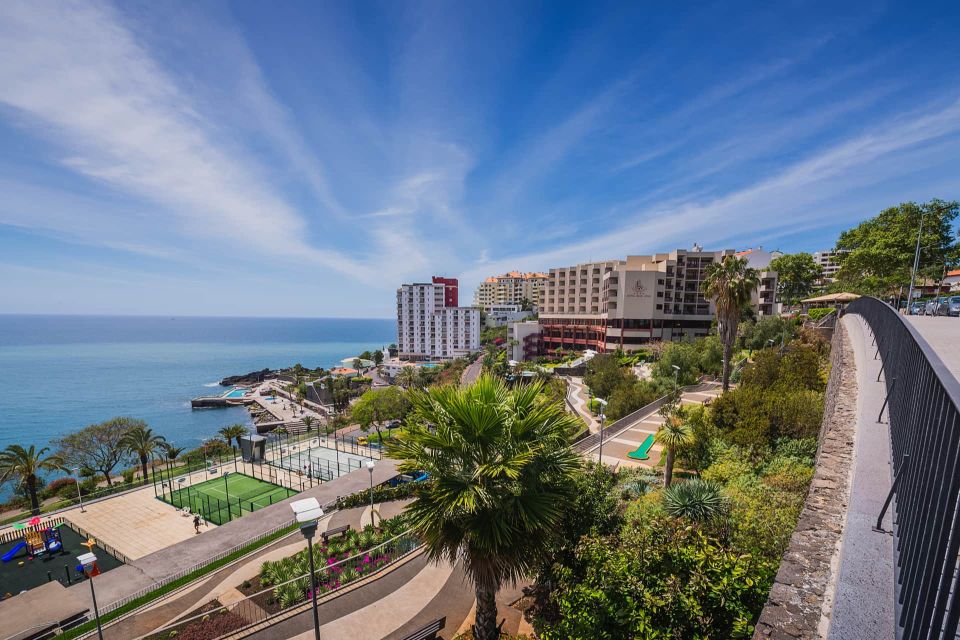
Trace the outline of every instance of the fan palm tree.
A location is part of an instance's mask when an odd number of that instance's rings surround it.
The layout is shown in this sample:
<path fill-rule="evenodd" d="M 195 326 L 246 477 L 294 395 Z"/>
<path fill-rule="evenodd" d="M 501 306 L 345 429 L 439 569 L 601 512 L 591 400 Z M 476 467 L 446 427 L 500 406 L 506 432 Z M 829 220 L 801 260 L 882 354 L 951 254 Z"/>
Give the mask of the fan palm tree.
<path fill-rule="evenodd" d="M 150 459 L 161 447 L 166 441 L 164 437 L 155 433 L 142 421 L 136 421 L 133 427 L 121 438 L 120 443 L 128 452 L 138 457 L 141 465 L 144 481 L 147 481 L 147 464 Z"/>
<path fill-rule="evenodd" d="M 728 254 L 721 262 L 716 262 L 709 265 L 703 285 L 705 295 L 715 303 L 718 326 L 718 333 L 723 346 L 723 391 L 727 390 L 729 386 L 732 350 L 736 341 L 741 310 L 751 302 L 752 296 L 759 286 L 759 275 L 756 269 L 747 267 L 747 259 Z"/>
<path fill-rule="evenodd" d="M 543 552 L 542 539 L 557 527 L 572 496 L 574 475 L 581 462 L 568 446 L 567 434 L 574 430 L 576 419 L 542 397 L 539 383 L 511 390 L 502 381 L 486 375 L 468 387 L 448 385 L 410 392 L 413 409 L 404 439 L 388 443 L 389 456 L 401 460 L 400 469 L 405 472 L 425 471 L 431 479 L 407 510 L 413 528 L 421 535 L 430 558 L 436 561 L 460 561 L 474 585 L 476 597 L 475 639 L 488 640 L 498 637 L 496 595 L 502 584 L 528 576 Z"/>
<path fill-rule="evenodd" d="M 234 442 L 236 442 L 236 447 L 240 447 L 240 438 L 248 434 L 250 430 L 242 424 L 235 424 L 224 427 L 219 430 L 219 434 L 224 438 L 226 442 L 232 446 L 234 446 Z"/>
<path fill-rule="evenodd" d="M 672 485 L 663 492 L 663 505 L 666 512 L 675 517 L 683 517 L 702 524 L 712 521 L 725 512 L 726 502 L 721 489 L 716 483 L 699 479 L 693 479 Z"/>
<path fill-rule="evenodd" d="M 311 433 L 312 427 L 316 420 L 313 416 L 303 416 L 302 421 L 306 429 L 307 433 Z"/>
<path fill-rule="evenodd" d="M 38 451 L 33 444 L 27 449 L 19 445 L 10 445 L 0 453 L 0 483 L 16 478 L 19 484 L 24 485 L 31 502 L 31 508 L 33 515 L 39 515 L 40 509 L 37 486 L 40 473 L 44 471 L 56 471 L 65 469 L 63 458 L 57 455 L 46 455 L 50 449 L 45 446 Z"/>
<path fill-rule="evenodd" d="M 664 487 L 671 487 L 674 463 L 677 449 L 692 444 L 693 440 L 693 434 L 691 428 L 684 421 L 682 415 L 678 410 L 667 415 L 663 424 L 654 436 L 655 441 L 666 450 L 664 469 Z"/>

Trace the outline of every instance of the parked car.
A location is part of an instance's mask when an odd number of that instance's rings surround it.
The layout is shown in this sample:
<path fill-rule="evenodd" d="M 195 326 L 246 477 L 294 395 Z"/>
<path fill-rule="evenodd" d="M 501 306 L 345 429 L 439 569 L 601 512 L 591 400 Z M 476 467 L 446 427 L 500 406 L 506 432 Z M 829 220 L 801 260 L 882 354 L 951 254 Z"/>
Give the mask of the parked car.
<path fill-rule="evenodd" d="M 947 311 L 946 315 L 953 317 L 960 317 L 960 296 L 953 296 L 948 298 L 948 301 L 946 305 Z"/>
<path fill-rule="evenodd" d="M 946 296 L 942 296 L 937 299 L 936 315 L 945 316 L 949 315 L 949 304 L 950 298 Z"/>
<path fill-rule="evenodd" d="M 924 315 L 926 304 L 922 301 L 916 301 L 911 305 L 910 314 L 913 315 Z"/>
<path fill-rule="evenodd" d="M 933 298 L 926 301 L 924 315 L 936 315 L 937 307 L 937 298 Z"/>

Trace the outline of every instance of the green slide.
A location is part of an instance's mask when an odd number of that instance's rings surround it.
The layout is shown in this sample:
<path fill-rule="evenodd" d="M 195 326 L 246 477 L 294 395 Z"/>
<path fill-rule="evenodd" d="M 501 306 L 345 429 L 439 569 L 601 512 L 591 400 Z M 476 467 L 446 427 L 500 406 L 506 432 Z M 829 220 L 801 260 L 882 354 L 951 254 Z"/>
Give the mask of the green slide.
<path fill-rule="evenodd" d="M 654 443 L 654 434 L 650 434 L 636 450 L 628 452 L 627 454 L 629 458 L 640 460 L 649 460 L 649 452 Z"/>

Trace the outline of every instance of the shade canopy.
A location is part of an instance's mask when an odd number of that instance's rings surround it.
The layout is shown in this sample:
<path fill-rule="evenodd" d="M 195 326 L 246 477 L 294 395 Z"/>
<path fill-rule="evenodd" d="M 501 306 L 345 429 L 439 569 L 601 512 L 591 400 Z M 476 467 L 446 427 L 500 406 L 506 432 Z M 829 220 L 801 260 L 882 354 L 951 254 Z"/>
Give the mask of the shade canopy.
<path fill-rule="evenodd" d="M 820 303 L 848 303 L 861 297 L 860 295 L 847 292 L 843 292 L 839 293 L 829 294 L 803 300 L 801 302 L 805 304 Z"/>

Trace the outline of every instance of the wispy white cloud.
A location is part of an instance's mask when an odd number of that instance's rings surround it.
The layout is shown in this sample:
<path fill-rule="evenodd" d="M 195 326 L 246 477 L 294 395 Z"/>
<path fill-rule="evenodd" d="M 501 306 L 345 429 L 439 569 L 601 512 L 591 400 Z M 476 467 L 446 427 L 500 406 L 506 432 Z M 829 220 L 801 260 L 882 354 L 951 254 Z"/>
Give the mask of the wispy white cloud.
<path fill-rule="evenodd" d="M 11 2 L 0 5 L 0 102 L 20 112 L 23 124 L 46 136 L 61 153 L 61 163 L 73 171 L 162 205 L 171 220 L 189 234 L 228 241 L 257 253 L 286 256 L 362 276 L 372 276 L 365 266 L 330 248 L 318 249 L 302 240 L 308 223 L 263 179 L 254 161 L 233 156 L 219 146 L 214 126 L 192 107 L 191 100 L 133 38 L 110 6 L 94 3 Z M 264 100 L 264 109 L 275 110 Z"/>
<path fill-rule="evenodd" d="M 624 222 L 613 230 L 550 250 L 505 258 L 466 271 L 462 275 L 468 281 L 478 280 L 491 270 L 515 268 L 540 268 L 599 259 L 620 258 L 628 254 L 700 243 L 724 242 L 743 237 L 746 228 L 756 237 L 780 237 L 800 229 L 835 224 L 840 220 L 855 220 L 873 212 L 863 208 L 862 188 L 879 185 L 903 174 L 904 162 L 916 168 L 944 166 L 960 161 L 960 150 L 953 144 L 938 144 L 960 137 L 960 98 L 937 108 L 905 114 L 856 137 L 824 149 L 748 186 L 704 202 L 689 201 L 650 206 L 625 216 Z M 852 203 L 846 195 L 855 191 L 861 200 Z"/>

